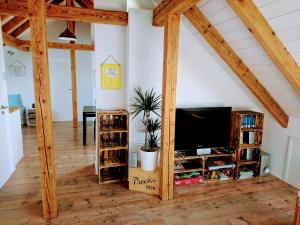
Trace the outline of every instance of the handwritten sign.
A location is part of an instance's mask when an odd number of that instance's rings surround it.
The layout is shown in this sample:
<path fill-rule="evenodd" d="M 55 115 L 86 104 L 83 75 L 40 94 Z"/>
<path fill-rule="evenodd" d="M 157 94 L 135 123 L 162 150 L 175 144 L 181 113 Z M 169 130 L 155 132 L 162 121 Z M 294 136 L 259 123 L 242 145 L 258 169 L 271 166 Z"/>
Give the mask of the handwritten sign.
<path fill-rule="evenodd" d="M 159 170 L 157 170 L 153 172 L 144 171 L 140 168 L 129 168 L 129 189 L 150 194 L 159 195 Z"/>

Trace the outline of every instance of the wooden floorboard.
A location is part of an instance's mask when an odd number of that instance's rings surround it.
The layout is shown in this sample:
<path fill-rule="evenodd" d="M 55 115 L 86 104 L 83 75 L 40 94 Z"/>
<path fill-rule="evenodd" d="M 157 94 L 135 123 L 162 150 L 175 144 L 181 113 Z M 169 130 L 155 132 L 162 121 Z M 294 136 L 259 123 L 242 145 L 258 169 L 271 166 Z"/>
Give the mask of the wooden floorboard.
<path fill-rule="evenodd" d="M 162 201 L 157 197 L 127 190 L 125 186 L 120 184 L 97 185 L 93 164 L 94 160 L 95 146 L 93 139 L 93 132 L 91 123 L 88 130 L 88 146 L 82 147 L 82 128 L 80 123 L 78 129 L 73 129 L 71 122 L 54 123 L 55 158 L 57 177 L 57 195 L 59 207 L 59 217 L 51 221 L 42 219 L 42 207 L 39 178 L 39 169 L 37 149 L 35 138 L 35 128 L 23 128 L 23 138 L 25 154 L 12 177 L 0 191 L 0 225 L 28 225 L 49 224 L 60 225 L 91 224 L 104 225 L 108 224 L 175 225 L 191 224 L 208 225 L 291 225 L 293 221 L 297 193 L 296 189 L 272 176 L 264 178 L 233 182 L 228 182 L 217 184 L 203 184 L 187 186 L 175 189 L 174 199 L 169 201 Z"/>

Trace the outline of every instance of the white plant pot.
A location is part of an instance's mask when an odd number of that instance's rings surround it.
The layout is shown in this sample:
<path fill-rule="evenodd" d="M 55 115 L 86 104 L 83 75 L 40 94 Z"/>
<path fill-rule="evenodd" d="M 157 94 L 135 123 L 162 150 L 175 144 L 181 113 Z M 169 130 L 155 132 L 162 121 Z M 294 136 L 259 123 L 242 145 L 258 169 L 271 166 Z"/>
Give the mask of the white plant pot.
<path fill-rule="evenodd" d="M 157 165 L 158 151 L 150 152 L 145 151 L 141 150 L 140 149 L 141 166 L 142 170 L 147 171 L 152 171 L 156 170 Z"/>

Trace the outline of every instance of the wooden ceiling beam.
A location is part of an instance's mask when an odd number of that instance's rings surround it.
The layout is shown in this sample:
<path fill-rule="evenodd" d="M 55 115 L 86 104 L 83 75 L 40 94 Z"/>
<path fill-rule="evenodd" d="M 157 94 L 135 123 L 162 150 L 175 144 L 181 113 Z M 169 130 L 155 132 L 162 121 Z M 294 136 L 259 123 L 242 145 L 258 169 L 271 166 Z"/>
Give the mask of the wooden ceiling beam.
<path fill-rule="evenodd" d="M 229 4 L 236 13 L 244 23 L 248 29 L 261 46 L 265 51 L 282 74 L 289 82 L 293 88 L 294 88 L 298 95 L 300 95 L 300 68 L 294 59 L 272 29 L 264 17 L 260 12 L 254 3 L 250 0 L 242 0 L 238 1 L 234 0 L 227 0 Z"/>
<path fill-rule="evenodd" d="M 27 17 L 29 16 L 27 3 L 17 1 L 9 0 L 0 0 L 0 13 L 1 15 L 12 16 L 16 16 Z"/>
<path fill-rule="evenodd" d="M 48 4 L 47 7 L 47 18 L 68 21 L 73 21 L 93 23 L 99 23 L 117 25 L 127 26 L 128 22 L 128 13 L 126 12 L 105 10 L 96 9 L 92 9 L 73 7 L 62 6 L 58 5 Z M 0 0 L 0 15 L 8 15 L 21 16 L 25 17 L 29 16 L 28 9 L 27 5 L 22 2 L 15 2 L 11 0 Z"/>
<path fill-rule="evenodd" d="M 115 11 L 95 9 L 90 9 L 73 7 L 61 6 L 52 5 L 50 4 L 47 8 L 47 17 L 52 19 L 83 22 L 94 23 L 99 23 L 117 25 L 127 26 L 128 22 L 128 14 L 127 12 Z"/>
<path fill-rule="evenodd" d="M 1 15 L 1 20 L 2 22 L 10 16 L 7 15 Z"/>
<path fill-rule="evenodd" d="M 153 25 L 156 26 L 164 26 L 167 16 L 171 14 L 175 14 L 180 15 L 198 2 L 200 1 L 198 0 L 162 0 L 156 8 L 154 9 L 153 14 Z"/>
<path fill-rule="evenodd" d="M 184 14 L 197 30 L 198 30 L 211 46 L 235 73 L 248 88 L 252 93 L 270 113 L 281 125 L 282 127 L 286 128 L 288 125 L 289 116 L 271 95 L 262 84 L 258 81 L 256 77 L 234 51 L 224 39 L 221 35 L 213 26 L 208 20 L 202 12 L 195 6 L 194 6 L 184 13 Z"/>
<path fill-rule="evenodd" d="M 92 44 L 80 44 L 70 43 L 52 42 L 48 42 L 48 48 L 59 49 L 71 50 L 88 51 L 93 51 L 95 50 L 95 46 Z M 31 42 L 28 40 L 20 40 L 21 42 L 20 47 L 31 48 Z"/>
<path fill-rule="evenodd" d="M 49 48 L 60 49 L 78 50 L 83 51 L 93 51 L 95 50 L 95 46 L 91 44 L 84 44 L 70 43 L 66 43 L 52 42 L 48 42 L 48 46 Z"/>

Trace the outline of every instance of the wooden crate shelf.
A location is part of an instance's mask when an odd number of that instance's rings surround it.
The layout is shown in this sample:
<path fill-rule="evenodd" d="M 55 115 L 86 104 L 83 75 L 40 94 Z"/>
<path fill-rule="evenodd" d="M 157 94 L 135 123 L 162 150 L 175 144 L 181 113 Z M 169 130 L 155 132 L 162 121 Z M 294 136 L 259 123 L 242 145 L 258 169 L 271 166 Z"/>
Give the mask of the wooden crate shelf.
<path fill-rule="evenodd" d="M 99 169 L 100 167 L 100 169 L 107 168 L 116 167 L 120 167 L 127 166 L 127 163 L 107 163 L 103 165 L 100 165 Z"/>
<path fill-rule="evenodd" d="M 258 132 L 262 132 L 263 130 L 259 128 L 241 128 L 241 131 L 251 131 Z"/>
<path fill-rule="evenodd" d="M 108 133 L 128 133 L 128 131 L 123 129 L 106 129 L 108 130 L 103 130 L 99 131 L 99 134 Z"/>
<path fill-rule="evenodd" d="M 260 157 L 262 141 L 263 134 L 263 130 L 264 114 L 259 112 L 245 111 L 233 111 L 232 114 L 231 139 L 231 148 L 235 150 L 236 165 L 235 178 L 239 179 L 242 170 L 247 169 L 253 172 L 253 176 L 259 176 L 260 166 Z"/>
<path fill-rule="evenodd" d="M 245 160 L 240 160 L 238 164 L 239 165 L 245 165 L 258 164 L 259 162 L 259 161 Z"/>
<path fill-rule="evenodd" d="M 115 151 L 124 150 L 128 150 L 128 148 L 126 145 L 125 147 L 121 146 L 117 146 L 115 147 L 105 147 L 100 149 L 100 151 Z"/>
<path fill-rule="evenodd" d="M 181 176 L 178 174 L 193 172 L 199 172 L 202 177 L 202 182 L 205 183 L 208 181 L 211 182 L 223 181 L 217 179 L 211 180 L 210 177 L 211 177 L 213 173 L 221 173 L 225 174 L 225 172 L 228 176 L 228 180 L 233 180 L 234 176 L 234 166 L 236 166 L 232 163 L 235 156 L 233 153 L 228 152 L 223 148 L 212 148 L 212 153 L 207 155 L 194 155 L 192 156 L 188 155 L 184 155 L 184 153 L 177 151 L 174 157 L 174 160 L 175 164 L 178 164 L 184 167 L 183 162 L 186 162 L 191 163 L 191 161 L 196 161 L 199 163 L 199 167 L 195 168 L 176 168 L 176 165 L 174 171 L 175 172 L 173 172 L 175 176 Z M 210 169 L 211 165 L 216 161 L 222 161 L 222 159 L 224 163 L 227 162 L 231 162 L 231 167 L 229 163 L 228 166 L 231 168 L 223 168 L 221 164 L 219 168 L 216 168 Z M 225 163 L 223 166 L 227 167 L 226 166 Z"/>
<path fill-rule="evenodd" d="M 109 183 L 126 181 L 128 176 L 128 122 L 128 112 L 125 110 L 120 110 L 116 111 L 97 111 L 98 131 L 98 180 L 99 184 L 105 184 Z"/>
<path fill-rule="evenodd" d="M 198 172 L 202 171 L 201 172 L 205 170 L 202 168 L 196 168 L 194 169 L 174 169 L 174 174 L 182 173 L 189 172 L 197 172 L 200 171 Z"/>

